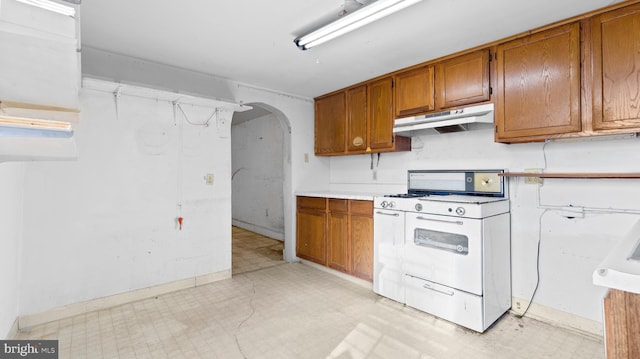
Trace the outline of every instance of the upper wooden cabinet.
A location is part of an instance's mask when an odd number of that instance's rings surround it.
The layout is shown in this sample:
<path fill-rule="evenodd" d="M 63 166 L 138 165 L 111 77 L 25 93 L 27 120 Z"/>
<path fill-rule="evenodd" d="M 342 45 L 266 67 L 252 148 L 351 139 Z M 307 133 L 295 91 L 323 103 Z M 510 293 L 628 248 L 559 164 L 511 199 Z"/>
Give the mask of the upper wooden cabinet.
<path fill-rule="evenodd" d="M 367 85 L 362 85 L 357 87 L 347 90 L 347 151 L 366 151 L 368 143 L 368 106 Z"/>
<path fill-rule="evenodd" d="M 490 49 L 484 49 L 398 73 L 394 75 L 395 87 L 394 86 L 395 117 L 403 117 L 417 115 L 439 110 L 487 101 L 491 100 L 490 75 Z"/>
<path fill-rule="evenodd" d="M 395 86 L 394 97 L 395 95 L 395 117 L 403 117 L 431 111 L 435 109 L 434 85 L 434 66 L 430 65 L 418 68 L 408 71 L 399 73 L 394 76 Z"/>
<path fill-rule="evenodd" d="M 343 155 L 382 152 L 407 151 L 412 147 L 410 138 L 395 136 L 393 132 L 394 117 L 393 112 L 393 99 L 392 78 L 388 77 L 381 80 L 375 81 L 317 98 L 315 102 L 315 155 Z"/>
<path fill-rule="evenodd" d="M 497 88 L 495 120 L 496 130 L 496 142 L 510 142 L 519 138 L 536 139 L 546 136 L 581 131 L 580 97 L 581 80 L 580 24 L 576 22 L 521 38 L 498 45 L 496 50 Z"/>
<path fill-rule="evenodd" d="M 369 121 L 370 125 L 369 142 L 369 146 L 371 150 L 376 149 L 388 149 L 393 148 L 394 141 L 393 128 L 394 122 L 392 98 L 392 88 L 393 82 L 391 76 L 369 84 Z"/>
<path fill-rule="evenodd" d="M 436 104 L 438 109 L 448 108 L 482 102 L 490 100 L 491 91 L 490 86 L 490 72 L 489 70 L 490 56 L 489 48 L 452 58 L 435 64 L 435 76 Z"/>
<path fill-rule="evenodd" d="M 344 152 L 346 148 L 345 144 L 346 140 L 346 100 L 344 91 L 330 95 L 315 100 L 315 154 L 326 154 Z"/>
<path fill-rule="evenodd" d="M 640 129 L 640 3 L 592 17 L 591 23 L 593 74 L 593 130 L 627 129 L 631 128 Z"/>

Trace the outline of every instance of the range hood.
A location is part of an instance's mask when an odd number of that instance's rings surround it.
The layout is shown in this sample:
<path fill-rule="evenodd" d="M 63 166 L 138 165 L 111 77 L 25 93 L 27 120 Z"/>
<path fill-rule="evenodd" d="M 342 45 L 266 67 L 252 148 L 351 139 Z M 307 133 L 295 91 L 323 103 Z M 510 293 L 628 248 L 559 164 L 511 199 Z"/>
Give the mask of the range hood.
<path fill-rule="evenodd" d="M 467 107 L 449 111 L 404 118 L 395 119 L 393 131 L 396 134 L 412 135 L 416 130 L 433 129 L 439 133 L 444 133 L 462 131 L 466 130 L 468 124 L 475 123 L 494 123 L 494 107 L 492 103 Z"/>

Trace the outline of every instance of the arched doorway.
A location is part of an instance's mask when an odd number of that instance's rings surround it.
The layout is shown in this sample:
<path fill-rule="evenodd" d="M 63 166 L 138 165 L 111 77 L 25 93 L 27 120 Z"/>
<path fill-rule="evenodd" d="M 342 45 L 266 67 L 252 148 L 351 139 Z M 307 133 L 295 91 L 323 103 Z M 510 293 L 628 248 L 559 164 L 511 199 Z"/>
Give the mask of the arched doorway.
<path fill-rule="evenodd" d="M 236 274 L 272 266 L 283 262 L 286 221 L 285 210 L 290 204 L 285 188 L 290 181 L 290 127 L 287 119 L 280 111 L 268 105 L 259 103 L 251 103 L 252 110 L 234 113 L 231 126 L 232 184 L 232 272 Z"/>

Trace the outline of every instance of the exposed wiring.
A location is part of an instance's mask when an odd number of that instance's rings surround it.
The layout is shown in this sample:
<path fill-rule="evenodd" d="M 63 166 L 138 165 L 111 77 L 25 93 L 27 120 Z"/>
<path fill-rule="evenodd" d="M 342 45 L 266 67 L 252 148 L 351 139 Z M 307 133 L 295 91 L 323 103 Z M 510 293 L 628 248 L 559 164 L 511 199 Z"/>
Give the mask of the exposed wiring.
<path fill-rule="evenodd" d="M 525 316 L 529 309 L 534 299 L 540 284 L 540 261 L 541 251 L 542 229 L 542 222 L 544 215 L 550 211 L 574 212 L 583 215 L 586 213 L 601 214 L 612 214 L 616 213 L 627 214 L 640 215 L 640 210 L 634 209 L 621 209 L 607 208 L 585 207 L 575 207 L 571 204 L 565 206 L 561 205 L 546 205 L 542 203 L 541 194 L 541 190 L 542 184 L 538 185 L 536 193 L 537 197 L 537 208 L 543 210 L 539 217 L 538 224 L 538 233 L 536 257 L 536 283 L 530 298 L 529 302 L 524 310 L 521 314 L 516 314 L 516 317 L 521 318 Z M 551 141 L 550 140 L 546 140 L 542 147 L 542 151 L 544 163 L 543 171 L 546 171 L 548 163 L 546 147 Z M 571 219 L 576 217 L 564 216 L 567 218 Z"/>
<path fill-rule="evenodd" d="M 542 151 L 543 157 L 544 162 L 543 171 L 545 171 L 547 167 L 547 160 L 546 147 L 551 141 L 547 139 L 544 143 L 542 147 Z"/>
<path fill-rule="evenodd" d="M 540 280 L 540 254 L 542 234 L 542 220 L 544 215 L 550 210 L 546 209 L 539 215 L 538 239 L 537 243 L 536 262 L 536 283 L 530 299 L 524 311 L 520 314 L 516 314 L 516 317 L 520 318 L 524 317 L 530 307 L 537 292 L 539 286 Z"/>
<path fill-rule="evenodd" d="M 178 122 L 177 119 L 176 107 L 180 107 L 177 102 L 173 102 L 173 107 L 174 125 L 178 127 L 178 140 L 177 163 L 177 182 L 176 197 L 178 216 L 177 214 L 176 220 L 180 230 L 182 230 L 182 223 L 184 219 L 182 213 L 182 209 L 183 205 L 182 203 L 183 195 L 182 197 L 183 177 L 183 163 L 182 159 L 183 147 L 183 122 L 181 121 Z"/>
<path fill-rule="evenodd" d="M 119 120 L 119 99 L 121 95 L 121 90 L 122 86 L 118 86 L 113 93 L 115 106 L 115 110 L 116 120 Z"/>
<path fill-rule="evenodd" d="M 219 109 L 215 108 L 213 112 L 211 114 L 207 119 L 207 120 L 202 123 L 197 123 L 191 122 L 182 107 L 179 102 L 175 101 L 174 103 L 176 104 L 178 108 L 182 113 L 184 117 L 185 121 L 191 125 L 208 127 L 210 122 L 212 118 L 216 115 L 216 119 Z"/>

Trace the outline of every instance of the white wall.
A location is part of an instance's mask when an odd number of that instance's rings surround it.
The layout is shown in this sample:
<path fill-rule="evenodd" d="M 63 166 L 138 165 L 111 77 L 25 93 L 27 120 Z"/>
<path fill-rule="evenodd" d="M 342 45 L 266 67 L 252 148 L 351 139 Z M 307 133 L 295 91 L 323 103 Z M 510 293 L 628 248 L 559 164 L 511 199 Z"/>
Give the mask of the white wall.
<path fill-rule="evenodd" d="M 88 76 L 112 80 L 123 83 L 146 84 L 150 87 L 169 90 L 182 93 L 196 93 L 208 98 L 228 99 L 238 103 L 257 103 L 271 111 L 286 128 L 283 141 L 285 157 L 284 166 L 284 197 L 285 243 L 284 258 L 288 261 L 296 260 L 295 251 L 295 190 L 300 189 L 329 189 L 329 158 L 314 157 L 314 108 L 312 99 L 282 93 L 199 73 L 115 54 L 91 48 L 83 48 L 82 65 L 83 73 Z M 305 162 L 305 154 L 309 154 L 309 161 Z"/>
<path fill-rule="evenodd" d="M 24 165 L 13 163 L 0 163 L 0 210 L 0 255 L 0 284 L 2 288 L 0 292 L 0 338 L 7 338 L 11 328 L 19 313 L 19 299 L 20 276 L 19 270 L 21 261 L 21 243 L 22 216 Z"/>
<path fill-rule="evenodd" d="M 230 175 L 230 125 L 232 112 L 224 111 L 218 113 L 224 124 L 213 119 L 210 126 L 198 126 L 187 123 L 203 123 L 214 111 L 213 107 L 183 105 L 187 120 L 178 109 L 175 114 L 171 102 L 121 94 L 116 105 L 113 93 L 84 88 L 81 93 L 82 116 L 76 135 L 80 158 L 77 162 L 54 163 L 29 163 L 26 168 L 25 191 L 22 277 L 20 298 L 21 314 L 30 314 L 69 304 L 198 276 L 231 270 L 230 226 L 231 190 Z M 206 186 L 204 176 L 208 173 L 214 174 L 216 180 L 212 186 Z M 184 228 L 179 230 L 175 218 L 184 216 Z"/>
<path fill-rule="evenodd" d="M 512 225 L 512 277 L 514 297 L 529 300 L 535 286 L 536 276 L 536 252 L 539 233 L 542 239 L 540 262 L 541 279 L 534 303 L 598 322 L 602 320 L 601 301 L 606 289 L 592 285 L 592 271 L 617 241 L 626 234 L 640 217 L 640 180 L 577 180 L 546 179 L 542 187 L 523 183 L 522 179 L 510 179 L 510 190 Z M 638 172 L 640 160 L 640 139 L 629 136 L 583 140 L 570 140 L 541 143 L 508 145 L 493 143 L 492 126 L 476 125 L 472 131 L 438 135 L 426 132 L 413 139 L 414 150 L 406 153 L 382 154 L 377 172 L 377 180 L 373 179 L 369 156 L 338 157 L 331 159 L 331 189 L 336 190 L 362 189 L 366 188 L 377 191 L 402 192 L 406 190 L 406 171 L 410 169 L 455 169 L 504 168 L 515 172 L 530 168 L 545 168 L 545 172 Z M 538 206 L 538 188 L 542 206 L 581 206 L 593 208 L 584 218 L 567 219 L 559 211 L 552 209 L 546 210 Z M 623 210 L 630 209 L 637 213 L 611 213 L 611 209 Z"/>
<path fill-rule="evenodd" d="M 231 131 L 232 145 L 232 217 L 234 225 L 277 239 L 284 240 L 284 233 L 283 182 L 284 172 L 283 131 L 278 120 L 275 115 L 270 114 L 249 121 L 245 121 L 236 125 L 232 123 Z"/>

